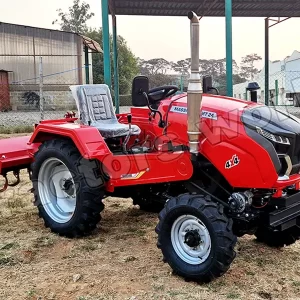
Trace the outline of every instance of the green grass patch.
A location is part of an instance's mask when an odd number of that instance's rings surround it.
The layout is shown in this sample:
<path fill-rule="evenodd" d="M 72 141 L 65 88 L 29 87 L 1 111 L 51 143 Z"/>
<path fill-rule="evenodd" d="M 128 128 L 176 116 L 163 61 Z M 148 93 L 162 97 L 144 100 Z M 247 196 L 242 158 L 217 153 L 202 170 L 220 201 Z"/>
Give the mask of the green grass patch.
<path fill-rule="evenodd" d="M 240 294 L 239 294 L 235 292 L 230 292 L 232 293 L 228 293 L 226 296 L 227 299 L 239 299 L 240 298 Z"/>

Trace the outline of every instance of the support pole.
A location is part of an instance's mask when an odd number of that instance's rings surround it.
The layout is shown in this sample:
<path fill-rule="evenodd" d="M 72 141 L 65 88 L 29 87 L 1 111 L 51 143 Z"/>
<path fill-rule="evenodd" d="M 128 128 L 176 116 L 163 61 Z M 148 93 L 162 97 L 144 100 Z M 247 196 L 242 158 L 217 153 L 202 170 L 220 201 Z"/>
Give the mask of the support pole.
<path fill-rule="evenodd" d="M 43 61 L 42 57 L 40 57 L 39 68 L 39 83 L 40 95 L 39 93 L 40 99 L 39 103 L 40 107 L 40 119 L 43 120 L 44 120 L 44 105 L 43 88 Z"/>
<path fill-rule="evenodd" d="M 86 80 L 86 84 L 89 84 L 90 83 L 89 68 L 89 49 L 86 45 L 84 48 L 85 50 L 84 49 L 85 53 L 85 72 Z"/>
<path fill-rule="evenodd" d="M 119 104 L 120 106 L 119 99 L 119 82 L 118 63 L 118 56 L 117 37 L 117 28 L 116 17 L 115 14 L 112 18 L 113 24 L 113 48 L 114 66 L 114 92 L 115 100 L 116 112 L 118 115 L 119 111 Z"/>
<path fill-rule="evenodd" d="M 279 91 L 278 84 L 278 80 L 275 80 L 275 97 L 276 103 L 275 101 L 276 105 L 278 105 L 278 101 Z"/>
<path fill-rule="evenodd" d="M 233 81 L 232 76 L 233 78 L 232 63 L 232 0 L 225 0 L 225 9 L 226 29 L 226 78 L 227 96 L 233 97 Z"/>
<path fill-rule="evenodd" d="M 183 91 L 183 74 L 181 74 L 180 81 L 180 90 L 182 94 Z"/>
<path fill-rule="evenodd" d="M 265 20 L 265 105 L 268 105 L 269 101 L 269 20 L 267 17 Z"/>
<path fill-rule="evenodd" d="M 103 41 L 103 45 L 104 73 L 104 81 L 111 89 L 111 72 L 110 51 L 110 46 L 109 25 L 109 15 L 108 4 L 108 0 L 103 0 L 101 1 L 102 7 L 102 21 Z"/>

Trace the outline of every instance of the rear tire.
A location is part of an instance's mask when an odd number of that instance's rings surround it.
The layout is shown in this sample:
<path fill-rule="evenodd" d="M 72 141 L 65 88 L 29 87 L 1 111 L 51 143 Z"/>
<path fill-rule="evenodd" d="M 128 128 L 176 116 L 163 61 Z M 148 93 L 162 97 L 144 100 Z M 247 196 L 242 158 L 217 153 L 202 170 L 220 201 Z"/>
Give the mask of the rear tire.
<path fill-rule="evenodd" d="M 104 182 L 100 173 L 99 165 L 97 161 L 90 161 L 82 158 L 78 150 L 71 141 L 59 139 L 44 142 L 39 148 L 35 155 L 35 160 L 32 166 L 32 175 L 35 203 L 39 211 L 39 216 L 44 220 L 45 226 L 50 228 L 51 231 L 70 238 L 82 236 L 89 234 L 94 229 L 101 218 L 100 213 L 104 208 L 102 201 L 104 194 Z"/>
<path fill-rule="evenodd" d="M 224 274 L 229 268 L 235 257 L 234 247 L 237 241 L 236 237 L 232 231 L 232 220 L 227 218 L 223 210 L 223 206 L 217 204 L 199 195 L 184 194 L 175 198 L 171 198 L 166 204 L 164 209 L 159 213 L 159 222 L 156 228 L 158 236 L 158 241 L 157 245 L 161 250 L 165 260 L 171 267 L 175 273 L 187 279 L 204 282 L 208 282 Z"/>
<path fill-rule="evenodd" d="M 255 233 L 255 234 L 257 241 L 258 242 L 263 243 L 269 246 L 270 247 L 278 248 L 291 245 L 295 243 L 299 238 L 300 234 L 300 230 L 298 227 L 294 227 L 282 232 L 275 232 L 271 230 L 264 226 L 259 226 Z"/>

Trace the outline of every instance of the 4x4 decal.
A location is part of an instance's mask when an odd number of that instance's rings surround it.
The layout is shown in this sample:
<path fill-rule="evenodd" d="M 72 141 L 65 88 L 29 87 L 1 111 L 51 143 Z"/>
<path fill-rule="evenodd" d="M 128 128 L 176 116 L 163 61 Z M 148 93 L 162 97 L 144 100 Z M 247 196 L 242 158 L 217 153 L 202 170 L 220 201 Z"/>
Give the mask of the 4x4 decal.
<path fill-rule="evenodd" d="M 225 162 L 225 169 L 229 169 L 239 164 L 240 160 L 236 154 L 234 154 L 231 159 Z"/>

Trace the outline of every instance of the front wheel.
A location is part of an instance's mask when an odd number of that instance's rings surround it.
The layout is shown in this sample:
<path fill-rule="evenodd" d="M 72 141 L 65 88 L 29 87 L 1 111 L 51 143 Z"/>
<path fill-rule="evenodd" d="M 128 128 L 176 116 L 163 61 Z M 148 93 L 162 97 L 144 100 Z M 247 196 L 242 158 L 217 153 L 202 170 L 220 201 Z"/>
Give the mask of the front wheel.
<path fill-rule="evenodd" d="M 103 181 L 96 161 L 85 160 L 71 141 L 61 139 L 46 141 L 40 146 L 38 151 L 35 155 L 35 160 L 32 166 L 32 177 L 35 200 L 35 204 L 38 208 L 40 217 L 44 220 L 45 226 L 50 228 L 54 232 L 69 237 L 75 237 L 89 234 L 96 226 L 101 219 L 100 214 L 104 207 L 102 200 L 104 194 Z"/>
<path fill-rule="evenodd" d="M 257 228 L 255 234 L 257 241 L 258 242 L 263 243 L 269 246 L 269 247 L 280 248 L 294 244 L 299 238 L 300 236 L 300 230 L 298 226 L 293 227 L 281 232 L 279 231 L 274 231 L 270 229 L 265 226 L 262 225 Z"/>
<path fill-rule="evenodd" d="M 172 198 L 166 203 L 165 208 L 159 213 L 159 222 L 156 228 L 158 236 L 158 242 L 157 246 L 161 249 L 165 260 L 177 274 L 187 279 L 204 282 L 208 282 L 217 277 L 221 276 L 229 269 L 230 265 L 235 257 L 234 247 L 236 243 L 237 239 L 232 230 L 232 220 L 228 219 L 223 211 L 223 207 L 199 195 L 183 194 L 176 198 Z"/>

